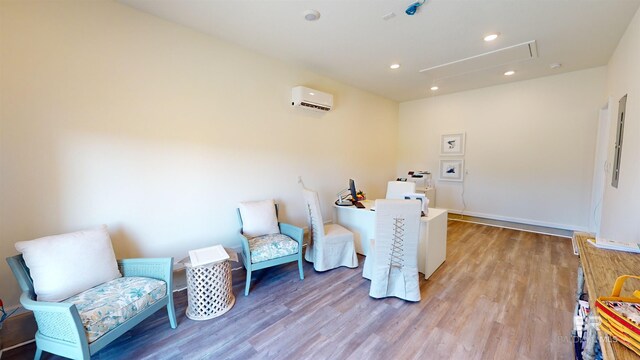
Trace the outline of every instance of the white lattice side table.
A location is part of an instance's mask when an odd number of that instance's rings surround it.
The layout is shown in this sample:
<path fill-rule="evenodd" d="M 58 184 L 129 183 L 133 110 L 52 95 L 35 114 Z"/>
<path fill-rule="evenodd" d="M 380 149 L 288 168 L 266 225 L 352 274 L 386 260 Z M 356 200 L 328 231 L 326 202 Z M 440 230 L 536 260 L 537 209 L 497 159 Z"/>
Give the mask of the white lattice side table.
<path fill-rule="evenodd" d="M 185 314 L 189 319 L 196 320 L 208 320 L 222 315 L 230 310 L 235 303 L 235 298 L 232 291 L 232 278 L 230 262 L 227 260 L 216 263 L 199 266 L 191 266 L 188 258 L 181 261 L 186 267 L 188 306 Z"/>

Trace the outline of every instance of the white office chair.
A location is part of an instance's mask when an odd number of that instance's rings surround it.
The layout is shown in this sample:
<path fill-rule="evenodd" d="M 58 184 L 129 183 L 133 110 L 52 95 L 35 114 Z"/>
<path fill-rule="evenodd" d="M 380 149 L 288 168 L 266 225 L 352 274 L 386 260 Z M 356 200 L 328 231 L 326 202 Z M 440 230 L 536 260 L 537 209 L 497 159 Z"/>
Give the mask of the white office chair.
<path fill-rule="evenodd" d="M 317 192 L 303 188 L 304 200 L 305 198 L 309 232 L 309 243 L 306 250 L 305 256 L 305 260 L 313 263 L 315 271 L 324 271 L 343 266 L 354 268 L 358 267 L 358 261 L 355 250 L 354 239 L 353 233 L 347 229 L 337 224 L 324 224 L 320 208 L 318 195 Z"/>
<path fill-rule="evenodd" d="M 375 239 L 371 240 L 368 255 L 365 260 L 363 272 L 363 277 L 371 280 L 369 295 L 374 298 L 397 297 L 409 301 L 421 301 L 420 293 L 417 262 L 418 258 L 418 251 L 421 205 L 419 200 L 376 200 L 376 216 Z"/>
<path fill-rule="evenodd" d="M 387 186 L 386 199 L 404 199 L 406 194 L 414 194 L 416 191 L 416 186 L 415 182 L 407 181 L 389 181 Z"/>

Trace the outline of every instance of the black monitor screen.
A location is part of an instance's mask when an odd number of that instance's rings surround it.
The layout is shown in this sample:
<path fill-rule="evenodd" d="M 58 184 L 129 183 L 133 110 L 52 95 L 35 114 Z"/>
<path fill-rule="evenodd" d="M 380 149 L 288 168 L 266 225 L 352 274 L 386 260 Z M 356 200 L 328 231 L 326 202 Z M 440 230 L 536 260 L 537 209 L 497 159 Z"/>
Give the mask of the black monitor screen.
<path fill-rule="evenodd" d="M 357 196 L 357 194 L 354 180 L 350 178 L 349 183 L 349 187 L 353 202 L 358 201 Z"/>

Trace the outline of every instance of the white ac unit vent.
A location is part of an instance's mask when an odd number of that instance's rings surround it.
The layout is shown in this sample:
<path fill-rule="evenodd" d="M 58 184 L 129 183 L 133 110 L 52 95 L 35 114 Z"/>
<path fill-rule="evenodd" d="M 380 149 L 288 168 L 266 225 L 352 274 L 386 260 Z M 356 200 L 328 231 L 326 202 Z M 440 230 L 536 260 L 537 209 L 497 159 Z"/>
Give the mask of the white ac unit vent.
<path fill-rule="evenodd" d="M 333 106 L 333 95 L 301 86 L 297 86 L 292 89 L 292 98 L 291 102 L 292 106 L 297 106 L 317 111 L 321 111 L 325 112 L 331 110 Z"/>

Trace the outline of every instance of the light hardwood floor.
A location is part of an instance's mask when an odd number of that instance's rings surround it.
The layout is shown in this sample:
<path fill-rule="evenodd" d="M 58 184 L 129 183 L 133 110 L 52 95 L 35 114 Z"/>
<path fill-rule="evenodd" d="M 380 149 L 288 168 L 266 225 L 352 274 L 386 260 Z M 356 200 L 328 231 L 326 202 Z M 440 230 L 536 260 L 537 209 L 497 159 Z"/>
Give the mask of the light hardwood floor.
<path fill-rule="evenodd" d="M 142 323 L 96 355 L 95 359 L 572 359 L 573 353 L 570 337 L 578 258 L 572 254 L 570 239 L 449 220 L 447 260 L 428 280 L 421 280 L 422 302 L 410 303 L 394 298 L 376 300 L 368 296 L 369 282 L 361 277 L 363 257 L 359 269 L 342 268 L 322 273 L 315 272 L 310 264 L 305 264 L 305 281 L 299 281 L 295 263 L 256 272 L 250 296 L 243 297 L 244 271 L 234 271 L 234 292 L 238 299 L 233 309 L 220 318 L 197 322 L 185 318 L 186 292 L 175 293 L 179 327 L 171 331 L 165 312 L 161 312 Z M 34 345 L 28 345 L 4 354 L 3 360 L 33 357 Z M 45 353 L 44 359 L 58 358 Z"/>

